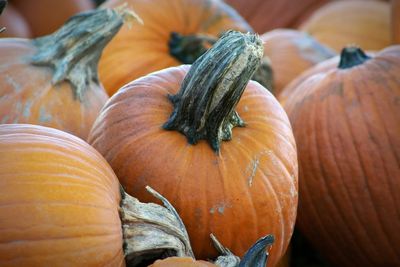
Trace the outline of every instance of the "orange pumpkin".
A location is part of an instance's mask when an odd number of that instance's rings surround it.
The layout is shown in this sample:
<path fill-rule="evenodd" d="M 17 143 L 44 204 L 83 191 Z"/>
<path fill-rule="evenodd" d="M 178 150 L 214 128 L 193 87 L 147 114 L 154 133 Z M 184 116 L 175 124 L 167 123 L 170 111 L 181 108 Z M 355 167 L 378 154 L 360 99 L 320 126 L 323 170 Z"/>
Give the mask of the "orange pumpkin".
<path fill-rule="evenodd" d="M 158 259 L 160 255 L 167 252 L 182 257 L 191 256 L 190 245 L 186 237 L 186 233 L 174 211 L 154 204 L 144 204 L 122 192 L 117 178 L 109 165 L 97 151 L 80 139 L 67 133 L 47 127 L 23 124 L 2 124 L 0 128 L 0 163 L 1 167 L 0 180 L 1 185 L 0 212 L 0 266 L 125 266 L 125 256 L 128 266 L 135 266 L 150 259 Z"/>
<path fill-rule="evenodd" d="M 144 184 L 148 184 L 167 197 L 179 212 L 187 228 L 195 254 L 200 259 L 214 258 L 216 254 L 209 241 L 209 233 L 215 233 L 223 244 L 230 248 L 235 255 L 242 256 L 246 249 L 260 236 L 270 233 L 274 235 L 276 241 L 271 251 L 270 265 L 274 266 L 286 249 L 292 233 L 296 215 L 297 197 L 297 162 L 295 145 L 290 126 L 285 113 L 274 97 L 261 85 L 252 81 L 246 86 L 262 56 L 263 45 L 260 39 L 253 35 L 244 35 L 237 32 L 229 32 L 191 66 L 172 67 L 138 79 L 121 88 L 106 104 L 93 127 L 88 140 L 108 161 L 129 193 L 145 201 L 149 200 L 140 188 Z M 222 144 L 221 139 L 230 141 Z M 237 103 L 237 113 L 233 110 Z"/>
<path fill-rule="evenodd" d="M 26 39 L 0 39 L 0 96 L 0 123 L 25 123 L 38 124 L 63 130 L 85 139 L 95 119 L 108 97 L 97 77 L 97 63 L 102 50 L 107 43 L 123 24 L 122 15 L 110 9 L 104 9 L 81 14 L 74 17 L 58 31 L 52 35 L 32 40 Z"/>
<path fill-rule="evenodd" d="M 100 78 L 110 96 L 128 82 L 155 71 L 174 66 L 191 63 L 210 46 L 210 42 L 214 42 L 216 37 L 230 29 L 240 30 L 246 32 L 251 30 L 250 26 L 231 8 L 221 1 L 209 0 L 155 0 L 151 1 L 143 0 L 110 0 L 105 3 L 105 7 L 115 7 L 126 1 L 145 23 L 131 29 L 124 27 L 110 43 L 104 51 L 100 61 L 99 68 Z"/>
<path fill-rule="evenodd" d="M 35 0 L 36 1 L 28 0 L 10 0 L 12 3 L 27 22 L 34 37 L 38 37 L 50 34 L 57 30 L 60 27 L 72 16 L 78 13 L 89 10 L 94 8 L 93 1 L 89 0 Z"/>
<path fill-rule="evenodd" d="M 278 0 L 280 1 L 272 0 L 226 0 L 224 1 L 233 7 L 246 19 L 256 32 L 262 34 L 268 31 L 278 28 L 286 28 L 298 26 L 300 22 L 306 19 L 311 13 L 322 5 L 328 2 L 330 0 L 303 0 L 299 1 L 293 0 Z"/>
<path fill-rule="evenodd" d="M 400 255 L 397 248 L 400 247 L 400 222 L 398 214 L 400 203 L 398 195 L 400 188 L 400 101 L 400 46 L 392 46 L 369 57 L 359 49 L 350 47 L 343 50 L 338 67 L 312 76 L 301 83 L 295 93 L 287 98 L 284 105 L 291 121 L 296 140 L 299 155 L 300 199 L 298 218 L 298 226 L 313 245 L 337 266 L 349 267 L 358 266 L 400 266 Z"/>
<path fill-rule="evenodd" d="M 304 92 L 300 84 L 310 77 L 317 74 L 323 74 L 329 70 L 335 69 L 339 63 L 340 57 L 336 56 L 332 58 L 319 63 L 312 67 L 306 70 L 298 76 L 286 86 L 284 88 L 277 96 L 279 101 L 283 106 L 287 99 L 293 95 L 298 93 L 297 90 L 300 94 Z"/>
<path fill-rule="evenodd" d="M 356 44 L 366 50 L 379 50 L 391 45 L 390 7 L 388 2 L 378 1 L 348 0 L 342 1 L 333 1 L 323 6 L 314 12 L 312 16 L 300 26 L 300 29 L 308 33 L 320 42 L 338 51 L 340 51 L 345 45 Z"/>
<path fill-rule="evenodd" d="M 0 38 L 9 37 L 15 37 L 30 38 L 32 35 L 28 24 L 26 20 L 12 4 L 8 3 L 4 9 L 0 16 L 0 29 L 6 27 L 4 31 L 0 33 Z"/>
<path fill-rule="evenodd" d="M 392 40 L 393 44 L 400 44 L 400 1 L 398 0 L 391 0 L 391 20 L 392 36 Z"/>
<path fill-rule="evenodd" d="M 273 83 L 273 91 L 275 95 L 278 95 L 287 84 L 295 78 L 302 72 L 310 67 L 335 55 L 334 51 L 317 42 L 317 41 L 310 36 L 302 32 L 289 29 L 276 29 L 260 36 L 264 43 L 264 55 L 270 59 L 274 82 Z"/>

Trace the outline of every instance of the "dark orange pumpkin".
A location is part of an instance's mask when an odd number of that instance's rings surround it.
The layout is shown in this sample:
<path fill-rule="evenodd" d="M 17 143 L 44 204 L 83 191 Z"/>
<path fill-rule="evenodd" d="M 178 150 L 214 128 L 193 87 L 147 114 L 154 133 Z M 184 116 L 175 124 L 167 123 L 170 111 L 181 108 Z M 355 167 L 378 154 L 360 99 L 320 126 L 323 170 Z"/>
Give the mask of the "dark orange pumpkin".
<path fill-rule="evenodd" d="M 296 150 L 290 126 L 285 113 L 274 97 L 263 87 L 252 81 L 246 86 L 262 56 L 263 43 L 256 36 L 229 32 L 191 66 L 172 67 L 146 76 L 128 84 L 116 93 L 106 104 L 93 127 L 88 140 L 108 161 L 116 172 L 122 184 L 128 192 L 147 202 L 148 198 L 140 188 L 144 184 L 148 184 L 167 197 L 177 209 L 187 227 L 195 254 L 201 259 L 214 258 L 216 254 L 209 241 L 209 234 L 214 233 L 234 254 L 241 256 L 252 243 L 266 233 L 274 235 L 276 241 L 271 251 L 271 266 L 275 265 L 286 249 L 293 231 L 297 202 L 297 165 Z M 222 144 L 221 139 L 230 141 Z"/>
<path fill-rule="evenodd" d="M 366 50 L 379 50 L 391 45 L 391 39 L 390 7 L 389 3 L 381 1 L 346 0 L 340 1 L 333 1 L 323 6 L 314 12 L 299 28 L 308 33 L 321 43 L 339 51 L 346 45 L 356 44 Z"/>
<path fill-rule="evenodd" d="M 8 3 L 4 9 L 0 16 L 0 29 L 6 27 L 4 31 L 0 33 L 0 38 L 11 37 L 15 37 L 30 38 L 32 35 L 28 23 L 18 11 L 12 4 Z"/>
<path fill-rule="evenodd" d="M 97 72 L 97 64 L 103 48 L 119 29 L 123 22 L 122 15 L 110 9 L 103 9 L 78 15 L 69 20 L 61 29 L 52 35 L 31 40 L 6 38 L 0 39 L 0 91 L 0 123 L 25 123 L 38 124 L 63 130 L 85 139 L 95 119 L 108 97 L 98 79 Z"/>
<path fill-rule="evenodd" d="M 105 7 L 117 7 L 126 1 L 145 23 L 131 29 L 124 27 L 110 43 L 104 51 L 99 64 L 99 72 L 101 80 L 110 96 L 127 83 L 151 72 L 182 64 L 190 64 L 210 46 L 209 42 L 214 42 L 216 37 L 230 29 L 246 32 L 251 30 L 250 26 L 230 7 L 221 1 L 209 0 L 155 0 L 151 1 L 145 0 L 110 0 L 105 3 Z"/>
<path fill-rule="evenodd" d="M 391 0 L 391 18 L 392 36 L 392 40 L 393 44 L 400 44 L 400 1 L 398 0 Z"/>
<path fill-rule="evenodd" d="M 336 55 L 334 51 L 317 42 L 314 38 L 300 31 L 287 29 L 276 29 L 260 36 L 264 43 L 264 56 L 269 58 L 273 74 L 273 94 L 278 95 L 287 84 L 307 69 L 318 63 Z"/>
<path fill-rule="evenodd" d="M 33 0 L 10 0 L 10 1 L 27 22 L 34 38 L 50 34 L 57 30 L 60 27 L 72 16 L 81 12 L 90 10 L 94 8 L 94 3 L 90 0 Z"/>
<path fill-rule="evenodd" d="M 121 191 L 118 179 L 104 158 L 93 148 L 79 138 L 64 132 L 47 127 L 24 124 L 2 124 L 0 128 L 0 243 L 0 266 L 114 266 L 125 266 L 125 259 L 128 266 L 136 266 L 146 261 L 158 259 L 165 253 L 187 258 L 192 255 L 186 231 L 175 211 L 167 201 L 151 190 L 152 194 L 166 202 L 167 209 L 152 203 L 145 204 Z"/>
<path fill-rule="evenodd" d="M 286 28 L 298 26 L 300 22 L 306 19 L 311 13 L 322 5 L 328 2 L 330 0 L 278 0 L 280 1 L 272 0 L 226 0 L 224 1 L 233 7 L 246 19 L 256 32 L 262 34 L 268 31 L 278 28 Z"/>
<path fill-rule="evenodd" d="M 343 50 L 338 67 L 312 76 L 301 83 L 295 93 L 287 97 L 284 106 L 289 116 L 295 135 L 299 156 L 300 196 L 298 219 L 298 226 L 307 238 L 311 240 L 315 248 L 319 250 L 337 266 L 349 267 L 358 266 L 370 267 L 385 266 L 400 266 L 400 256 L 398 249 L 400 245 L 399 219 L 400 201 L 399 194 L 400 186 L 400 46 L 393 46 L 368 57 L 359 48 L 350 47 Z"/>

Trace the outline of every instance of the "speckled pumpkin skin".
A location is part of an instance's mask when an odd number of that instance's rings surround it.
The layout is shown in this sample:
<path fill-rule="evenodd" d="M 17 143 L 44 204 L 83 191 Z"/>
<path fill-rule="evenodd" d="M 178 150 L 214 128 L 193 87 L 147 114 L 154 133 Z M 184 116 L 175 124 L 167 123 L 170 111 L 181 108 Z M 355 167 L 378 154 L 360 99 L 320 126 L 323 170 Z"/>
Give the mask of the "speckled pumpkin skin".
<path fill-rule="evenodd" d="M 108 98 L 107 94 L 104 90 L 102 86 L 92 81 L 88 84 L 84 95 L 82 99 L 78 99 L 74 94 L 74 90 L 68 80 L 57 85 L 53 85 L 51 82 L 53 75 L 52 69 L 48 67 L 40 67 L 29 64 L 30 59 L 37 51 L 30 41 L 26 39 L 0 39 L 0 123 L 25 123 L 41 125 L 56 128 L 73 134 L 85 140 L 89 131 L 100 110 Z"/>

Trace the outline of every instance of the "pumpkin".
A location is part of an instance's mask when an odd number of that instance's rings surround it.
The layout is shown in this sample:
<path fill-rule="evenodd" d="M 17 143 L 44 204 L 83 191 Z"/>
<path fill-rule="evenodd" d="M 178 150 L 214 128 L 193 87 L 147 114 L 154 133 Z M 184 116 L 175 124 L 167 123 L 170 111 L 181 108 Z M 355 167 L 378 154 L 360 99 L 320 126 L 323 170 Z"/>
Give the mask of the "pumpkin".
<path fill-rule="evenodd" d="M 400 44 L 400 1 L 398 0 L 391 0 L 391 18 L 392 38 L 392 43 L 395 44 Z"/>
<path fill-rule="evenodd" d="M 354 47 L 345 48 L 342 52 L 338 67 L 312 76 L 305 80 L 294 93 L 287 98 L 284 105 L 292 124 L 299 155 L 300 197 L 298 217 L 298 226 L 303 233 L 324 256 L 338 266 L 400 266 L 400 256 L 397 249 L 400 245 L 400 221 L 398 215 L 400 204 L 398 193 L 400 189 L 400 169 L 399 165 L 400 151 L 400 82 L 398 74 L 400 73 L 400 46 L 391 46 L 371 56 L 367 55 L 358 48 Z"/>
<path fill-rule="evenodd" d="M 292 233 L 296 215 L 297 197 L 297 166 L 296 149 L 289 122 L 284 111 L 274 97 L 258 83 L 249 81 L 262 57 L 263 44 L 258 37 L 251 34 L 245 35 L 235 31 L 229 31 L 211 48 L 190 66 L 171 67 L 148 75 L 125 85 L 107 102 L 89 134 L 88 142 L 102 154 L 113 168 L 127 192 L 144 201 L 150 200 L 140 188 L 143 184 L 150 185 L 168 198 L 177 209 L 187 227 L 194 251 L 198 259 L 214 258 L 216 254 L 208 239 L 209 233 L 215 233 L 224 245 L 230 248 L 234 254 L 241 256 L 256 239 L 267 232 L 274 235 L 276 241 L 271 251 L 270 265 L 274 266 L 286 249 Z M 221 139 L 230 141 L 222 144 Z"/>
<path fill-rule="evenodd" d="M 72 18 L 54 34 L 36 39 L 16 39 L 6 38 L 0 39 L 0 92 L 0 123 L 23 123 L 38 124 L 63 130 L 85 139 L 96 117 L 106 101 L 108 96 L 98 79 L 97 70 L 97 65 L 102 49 L 116 33 L 123 23 L 123 15 L 111 9 L 103 9 L 80 14 Z"/>
<path fill-rule="evenodd" d="M 322 5 L 328 2 L 330 0 L 304 0 L 300 1 L 288 0 L 282 0 L 278 1 L 274 0 L 226 0 L 224 1 L 234 8 L 246 19 L 256 32 L 262 34 L 268 31 L 279 28 L 289 28 L 298 26 L 300 22 L 306 19 L 311 13 Z"/>
<path fill-rule="evenodd" d="M 156 192 L 149 190 L 152 194 L 167 204 L 165 208 L 152 203 L 145 204 L 123 192 L 113 171 L 103 157 L 89 145 L 79 138 L 64 132 L 51 128 L 26 124 L 2 124 L 0 128 L 0 163 L 1 167 L 0 180 L 1 184 L 0 205 L 0 266 L 125 266 L 125 259 L 128 266 L 137 266 L 151 260 L 159 259 L 164 254 L 188 257 L 192 255 L 186 231 L 175 211 L 165 199 Z"/>
<path fill-rule="evenodd" d="M 110 0 L 104 3 L 104 7 L 115 7 L 126 1 L 145 23 L 131 29 L 123 28 L 110 43 L 105 50 L 100 60 L 99 69 L 100 78 L 110 96 L 128 82 L 155 71 L 182 64 L 190 64 L 210 46 L 220 34 L 228 30 L 233 29 L 246 32 L 251 30 L 250 26 L 230 7 L 221 1 L 209 0 L 155 0 L 151 1 L 143 0 Z"/>
<path fill-rule="evenodd" d="M 333 1 L 323 6 L 312 14 L 299 28 L 303 31 L 307 32 L 320 42 L 340 52 L 344 46 L 351 44 L 356 44 L 366 50 L 379 50 L 391 45 L 390 9 L 389 3 L 381 1 L 345 0 L 347 1 Z"/>
<path fill-rule="evenodd" d="M 318 63 L 335 55 L 334 51 L 317 42 L 314 38 L 300 31 L 288 29 L 276 29 L 260 36 L 264 43 L 264 56 L 267 56 L 271 62 L 271 66 L 274 80 L 273 89 L 274 94 L 278 95 L 287 84 L 305 70 Z"/>
<path fill-rule="evenodd" d="M 332 69 L 336 68 L 339 62 L 340 58 L 339 56 L 335 56 L 335 57 L 325 60 L 306 70 L 299 75 L 288 84 L 284 88 L 277 96 L 280 103 L 284 105 L 287 98 L 293 95 L 298 93 L 298 90 L 300 94 L 305 91 L 299 85 L 309 78 L 317 74 L 322 74 Z"/>
<path fill-rule="evenodd" d="M 2 1 L 4 10 L 1 14 L 0 19 L 0 29 L 4 27 L 6 28 L 5 31 L 1 32 L 0 36 L 1 38 L 8 37 L 18 37 L 27 38 L 31 37 L 31 32 L 28 23 L 13 5 L 8 3 L 6 7 L 6 1 Z"/>
<path fill-rule="evenodd" d="M 60 27 L 72 16 L 81 12 L 90 10 L 94 8 L 94 3 L 90 0 L 37 0 L 33 1 L 21 0 L 12 0 L 12 4 L 16 7 L 18 11 L 24 18 L 27 22 L 34 37 L 44 36 L 52 33 Z"/>

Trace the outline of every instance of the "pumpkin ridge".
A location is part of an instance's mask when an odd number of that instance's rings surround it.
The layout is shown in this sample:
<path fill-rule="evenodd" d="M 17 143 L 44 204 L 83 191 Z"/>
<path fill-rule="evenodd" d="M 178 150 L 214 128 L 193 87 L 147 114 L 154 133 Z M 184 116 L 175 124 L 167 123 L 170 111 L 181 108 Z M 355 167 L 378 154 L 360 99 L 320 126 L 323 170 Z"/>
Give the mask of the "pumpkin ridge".
<path fill-rule="evenodd" d="M 334 132 L 331 127 L 335 126 L 334 124 L 327 121 L 325 121 L 326 125 L 325 129 L 327 129 L 326 132 L 327 144 L 327 148 L 329 148 L 330 152 L 329 154 L 333 156 L 334 162 L 338 162 L 337 159 L 338 159 L 337 155 L 331 144 L 333 144 L 330 133 Z M 353 204 L 353 200 L 351 194 L 346 187 L 343 186 L 343 194 L 348 198 L 348 202 L 350 205 L 352 210 L 356 213 L 359 213 Z M 338 175 L 338 177 L 342 184 L 345 184 L 345 177 L 344 172 L 339 164 L 334 164 L 335 168 Z M 357 223 L 357 227 L 364 230 L 365 235 L 368 236 L 368 234 L 363 226 L 363 223 L 356 218 Z M 337 213 L 339 216 L 341 221 L 345 222 L 346 220 L 345 215 L 341 212 L 340 208 L 338 208 Z M 333 105 L 333 111 L 336 106 L 331 102 L 330 102 L 328 106 L 327 102 L 324 106 L 325 110 L 326 108 L 329 115 L 331 108 L 329 108 Z M 331 191 L 332 186 L 327 186 L 328 191 L 330 191 L 329 195 L 334 196 L 332 189 Z M 335 208 L 340 206 L 336 198 L 332 197 L 331 199 L 335 200 Z M 344 148 L 347 146 L 342 142 L 342 138 L 339 137 L 340 142 L 342 147 Z M 353 236 L 354 245 L 358 243 L 357 237 Z M 348 227 L 349 235 L 353 232 L 352 227 Z M 366 251 L 360 251 L 357 253 L 369 253 Z M 348 128 L 348 131 L 351 135 L 351 129 L 352 128 Z M 343 113 L 346 113 L 345 108 L 343 108 Z M 351 124 L 344 122 L 346 124 L 350 127 Z M 341 223 L 341 225 L 349 225 Z M 341 81 L 342 84 L 346 81 Z M 320 147 L 316 150 L 319 151 Z M 331 115 L 335 116 L 335 113 Z M 373 242 L 372 238 L 370 241 Z M 343 100 L 345 98 L 342 96 Z M 345 101 L 340 101 L 343 103 Z"/>
<path fill-rule="evenodd" d="M 234 110 L 248 82 L 260 63 L 263 47 L 261 41 L 258 36 L 249 34 L 245 35 L 238 32 L 230 31 L 220 38 L 217 43 L 193 64 L 184 79 L 180 91 L 176 94 L 169 97 L 174 106 L 174 110 L 171 114 L 169 119 L 162 127 L 167 130 L 175 130 L 180 132 L 185 135 L 190 144 L 196 144 L 198 140 L 203 139 L 207 140 L 215 152 L 219 151 L 220 144 L 221 140 L 231 140 L 231 129 L 236 126 L 244 126 L 243 122 Z M 203 89 L 206 85 L 207 89 Z"/>
<path fill-rule="evenodd" d="M 355 154 L 360 155 L 359 148 L 355 142 L 354 135 L 352 127 L 352 122 L 348 116 L 348 112 L 346 111 L 346 107 L 344 99 L 340 101 L 341 105 L 340 106 L 342 111 L 343 117 L 343 123 L 346 125 L 347 133 L 350 137 L 345 140 L 352 140 L 351 148 Z M 339 224 L 345 226 L 349 231 L 349 236 L 354 242 L 352 245 L 358 255 L 368 254 L 369 253 L 359 246 L 357 246 L 359 237 L 359 233 L 357 236 L 354 236 L 352 229 L 348 224 L 344 223 Z M 363 224 L 360 220 L 358 216 L 354 216 L 352 220 L 356 220 L 359 227 L 356 229 L 361 229 L 364 234 L 369 239 L 372 244 L 375 240 L 371 239 L 372 237 L 367 231 Z M 358 172 L 362 172 L 361 176 L 365 176 L 365 167 L 363 162 L 358 161 Z M 346 79 L 341 77 L 341 82 L 343 85 L 351 86 L 350 79 Z M 352 204 L 354 200 L 351 197 L 351 193 L 349 192 L 347 187 L 343 187 L 343 189 L 349 197 L 351 201 L 349 202 Z M 343 150 L 349 149 L 343 141 L 341 137 L 340 139 Z M 339 209 L 337 209 L 343 221 L 344 222 L 346 221 L 345 217 Z M 342 179 L 342 183 L 345 184 L 345 176 L 343 175 L 343 171 L 340 171 Z M 351 205 L 351 209 L 358 214 L 359 212 L 354 205 Z M 371 199 L 370 191 L 368 190 L 369 199 Z M 367 181 L 363 182 L 368 186 Z M 337 203 L 335 206 L 336 207 L 340 206 Z M 370 261 L 369 264 L 373 264 Z M 359 104 L 361 102 L 358 100 Z M 367 261 L 370 259 L 366 259 Z M 339 168 L 339 166 L 336 167 Z"/>
<path fill-rule="evenodd" d="M 390 143 L 389 133 L 382 117 L 379 106 L 376 102 L 377 96 L 373 95 L 366 95 L 371 101 L 374 105 L 375 115 L 380 118 L 379 122 L 381 123 L 381 127 L 378 127 L 384 129 L 385 133 L 383 138 L 387 139 L 387 143 L 389 143 L 389 147 L 394 150 L 394 145 Z M 377 218 L 379 221 L 383 231 L 388 237 L 388 245 L 386 249 L 392 250 L 394 255 L 399 259 L 400 259 L 399 255 L 393 250 L 394 244 L 392 244 L 391 236 L 389 232 L 383 228 L 384 224 L 379 213 L 379 211 L 376 207 L 376 201 L 371 194 L 371 203 L 373 204 L 375 212 L 377 213 Z M 389 192 L 395 193 L 392 190 L 392 185 L 388 177 L 390 177 L 390 171 L 385 163 L 385 159 L 382 154 L 378 154 L 381 160 L 383 167 L 384 172 L 385 171 L 386 175 L 384 175 Z M 364 123 L 368 133 L 371 134 L 372 130 L 365 112 L 361 112 L 363 119 L 363 123 Z M 400 210 L 395 206 L 396 200 L 392 197 L 396 194 L 390 194 L 392 201 L 394 207 L 398 216 L 400 216 Z M 361 80 L 365 87 L 368 88 L 370 84 L 365 80 Z M 380 143 L 373 143 L 377 146 L 384 146 L 384 144 Z M 363 106 L 360 106 L 361 110 L 363 109 Z M 372 91 L 371 89 L 367 91 Z M 387 74 L 389 73 L 384 73 Z"/>

